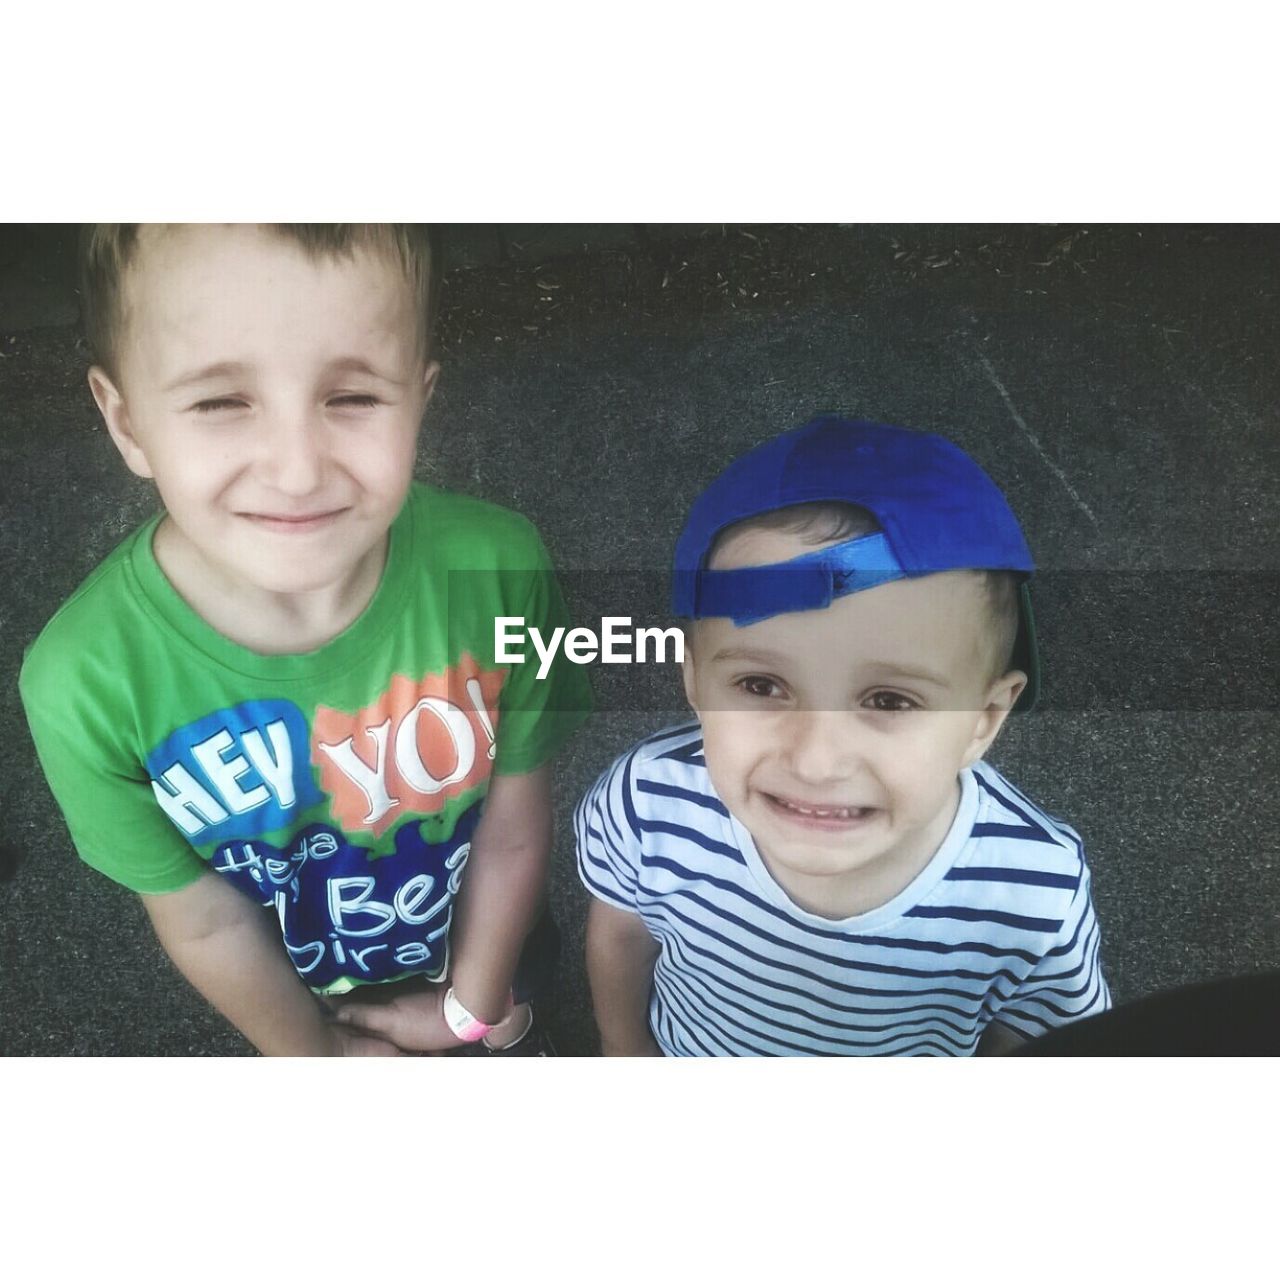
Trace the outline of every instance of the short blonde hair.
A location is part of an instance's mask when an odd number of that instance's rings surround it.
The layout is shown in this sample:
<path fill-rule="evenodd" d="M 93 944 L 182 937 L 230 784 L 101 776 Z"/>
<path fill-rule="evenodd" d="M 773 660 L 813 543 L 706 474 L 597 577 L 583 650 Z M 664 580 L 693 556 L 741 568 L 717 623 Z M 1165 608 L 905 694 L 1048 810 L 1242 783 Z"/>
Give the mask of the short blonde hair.
<path fill-rule="evenodd" d="M 366 249 L 394 257 L 412 288 L 421 325 L 421 350 L 425 359 L 429 352 L 438 294 L 431 228 L 422 224 L 263 224 L 268 230 L 298 245 L 313 260 L 351 257 L 357 250 Z M 137 252 L 139 224 L 85 224 L 80 230 L 78 260 L 82 325 L 93 360 L 114 378 L 118 375 L 115 360 L 122 315 L 121 299 L 123 279 Z"/>

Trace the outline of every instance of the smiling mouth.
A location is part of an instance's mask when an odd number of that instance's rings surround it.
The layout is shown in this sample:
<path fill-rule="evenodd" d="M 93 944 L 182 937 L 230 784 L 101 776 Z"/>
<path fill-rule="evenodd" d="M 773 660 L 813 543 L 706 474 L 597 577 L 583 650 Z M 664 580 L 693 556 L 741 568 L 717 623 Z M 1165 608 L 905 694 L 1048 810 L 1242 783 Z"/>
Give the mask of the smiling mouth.
<path fill-rule="evenodd" d="M 802 804 L 765 792 L 765 799 L 773 811 L 786 819 L 805 825 L 841 829 L 864 822 L 877 810 L 862 806 L 823 806 Z"/>
<path fill-rule="evenodd" d="M 281 532 L 292 533 L 310 532 L 332 523 L 347 510 L 342 509 L 298 515 L 282 515 L 271 513 L 260 513 L 246 512 L 240 513 L 243 517 L 262 527 Z"/>

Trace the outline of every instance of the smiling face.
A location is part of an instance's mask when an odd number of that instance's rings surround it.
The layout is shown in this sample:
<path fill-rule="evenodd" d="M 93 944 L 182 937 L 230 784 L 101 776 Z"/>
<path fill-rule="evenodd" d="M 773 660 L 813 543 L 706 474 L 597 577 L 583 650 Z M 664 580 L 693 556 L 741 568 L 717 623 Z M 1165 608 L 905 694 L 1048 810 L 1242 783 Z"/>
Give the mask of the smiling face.
<path fill-rule="evenodd" d="M 168 514 L 156 538 L 156 555 L 180 592 L 196 600 L 216 592 L 250 602 L 312 594 L 371 593 L 381 569 L 388 528 L 404 502 L 412 476 L 418 427 L 438 369 L 421 355 L 414 294 L 392 257 L 359 248 L 350 258 L 309 258 L 300 247 L 261 227 L 142 228 L 136 255 L 125 277 L 117 383 L 96 367 L 89 380 L 112 436 L 132 471 L 154 479 Z"/>
<path fill-rule="evenodd" d="M 796 902 L 817 914 L 841 919 L 879 906 L 905 887 L 936 853 L 953 820 L 959 797 L 958 774 L 989 747 L 1026 678 L 1019 671 L 991 680 L 989 597 L 981 574 L 953 572 L 891 582 L 838 599 L 826 609 L 784 614 L 740 628 L 720 617 L 695 622 L 683 669 L 687 695 L 703 726 L 707 767 L 718 795 L 751 835 L 773 876 Z M 718 569 L 777 564 L 814 549 L 792 533 L 749 527 L 725 540 L 710 564 Z"/>

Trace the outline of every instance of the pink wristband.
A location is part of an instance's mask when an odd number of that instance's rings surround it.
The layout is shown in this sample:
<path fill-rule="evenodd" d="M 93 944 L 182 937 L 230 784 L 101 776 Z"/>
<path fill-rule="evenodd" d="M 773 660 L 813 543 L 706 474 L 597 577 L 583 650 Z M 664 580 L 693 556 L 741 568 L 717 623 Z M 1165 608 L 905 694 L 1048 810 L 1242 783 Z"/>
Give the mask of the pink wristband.
<path fill-rule="evenodd" d="M 442 1004 L 443 1017 L 450 1031 L 462 1042 L 471 1043 L 481 1039 L 493 1030 L 493 1026 L 483 1022 L 473 1016 L 458 999 L 451 985 L 446 992 Z"/>

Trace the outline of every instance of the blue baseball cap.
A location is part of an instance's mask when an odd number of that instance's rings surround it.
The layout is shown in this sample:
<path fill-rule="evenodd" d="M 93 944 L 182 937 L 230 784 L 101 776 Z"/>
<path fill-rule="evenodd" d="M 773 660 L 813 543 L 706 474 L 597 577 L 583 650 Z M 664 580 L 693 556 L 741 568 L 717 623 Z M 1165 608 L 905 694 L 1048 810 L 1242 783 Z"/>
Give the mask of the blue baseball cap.
<path fill-rule="evenodd" d="M 1017 520 L 999 488 L 961 448 L 937 435 L 826 414 L 760 445 L 726 467 L 695 501 L 675 549 L 672 612 L 686 618 L 729 617 L 740 627 L 781 613 L 826 607 L 839 597 L 900 578 L 961 569 L 1006 570 L 1026 575 L 1018 584 L 1019 626 L 1011 663 L 1029 679 L 1013 710 L 1021 713 L 1033 707 L 1040 688 L 1040 667 L 1028 583 L 1035 566 Z M 865 507 L 878 520 L 880 531 L 820 549 L 780 564 L 728 570 L 710 570 L 705 565 L 717 534 L 738 521 L 794 505 L 836 500 Z"/>

